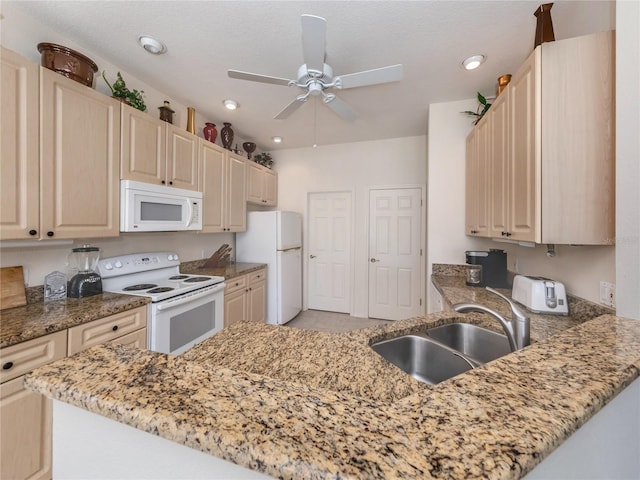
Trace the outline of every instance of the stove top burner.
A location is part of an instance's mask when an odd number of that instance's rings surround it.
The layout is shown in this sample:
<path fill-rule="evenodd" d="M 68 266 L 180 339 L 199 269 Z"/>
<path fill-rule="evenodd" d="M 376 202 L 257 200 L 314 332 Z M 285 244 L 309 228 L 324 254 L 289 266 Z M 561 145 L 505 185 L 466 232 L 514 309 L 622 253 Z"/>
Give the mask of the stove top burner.
<path fill-rule="evenodd" d="M 177 275 L 169 277 L 169 280 L 183 280 L 189 278 L 189 276 L 187 275 Z"/>
<path fill-rule="evenodd" d="M 123 288 L 123 291 L 130 291 L 147 290 L 152 288 L 157 287 L 157 284 L 145 283 L 141 284 L 137 284 L 129 286 Z"/>
<path fill-rule="evenodd" d="M 185 283 L 199 282 L 208 281 L 209 279 L 209 277 L 192 277 L 185 280 Z"/>
<path fill-rule="evenodd" d="M 150 290 L 149 289 L 147 293 L 161 293 L 171 291 L 175 289 L 171 287 L 158 287 Z"/>

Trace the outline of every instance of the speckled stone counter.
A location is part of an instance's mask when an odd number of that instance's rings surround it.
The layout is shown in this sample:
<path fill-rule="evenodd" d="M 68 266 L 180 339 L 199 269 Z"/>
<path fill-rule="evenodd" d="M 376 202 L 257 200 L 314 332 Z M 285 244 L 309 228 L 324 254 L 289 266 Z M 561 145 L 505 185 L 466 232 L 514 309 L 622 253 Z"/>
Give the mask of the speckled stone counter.
<path fill-rule="evenodd" d="M 197 274 L 217 276 L 223 276 L 227 280 L 267 267 L 267 264 L 253 263 L 232 263 L 224 267 L 204 268 L 202 266 L 207 260 L 197 260 L 199 261 L 194 261 L 182 263 L 180 267 L 181 273 L 190 274 Z"/>
<path fill-rule="evenodd" d="M 104 293 L 97 295 L 80 299 L 68 298 L 62 300 L 46 303 L 31 303 L 25 306 L 0 311 L 0 349 L 35 338 L 135 308 L 149 303 L 149 299 L 143 297 L 109 293 Z"/>
<path fill-rule="evenodd" d="M 640 375 L 640 322 L 604 315 L 434 386 L 394 393 L 398 379 L 376 361 L 377 354 L 365 346 L 377 340 L 474 317 L 444 312 L 345 334 L 311 334 L 286 327 L 237 323 L 210 339 L 187 356 L 174 357 L 124 346 L 110 345 L 96 347 L 38 369 L 26 377 L 26 386 L 37 392 L 224 459 L 281 478 L 350 478 L 373 479 L 412 478 L 475 478 L 514 479 L 527 473 L 618 393 Z M 226 362 L 236 369 L 225 368 L 223 359 L 214 351 L 223 345 L 225 352 L 245 351 L 255 364 L 243 360 L 240 353 Z M 290 377 L 267 364 L 282 355 L 281 369 L 292 369 Z M 375 382 L 382 395 L 376 395 L 363 385 Z M 336 374 L 317 378 L 323 369 L 331 369 Z M 300 365 L 292 365 L 297 354 Z"/>

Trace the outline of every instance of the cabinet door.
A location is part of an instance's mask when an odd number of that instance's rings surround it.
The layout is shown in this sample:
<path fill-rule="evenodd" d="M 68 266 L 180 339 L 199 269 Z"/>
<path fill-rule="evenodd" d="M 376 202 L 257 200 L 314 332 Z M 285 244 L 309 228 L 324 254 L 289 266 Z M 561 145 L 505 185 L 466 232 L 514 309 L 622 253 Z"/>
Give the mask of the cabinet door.
<path fill-rule="evenodd" d="M 222 232 L 225 227 L 224 223 L 225 215 L 225 202 L 224 200 L 226 191 L 225 172 L 225 150 L 212 143 L 204 140 L 200 140 L 200 172 L 199 179 L 200 185 L 199 189 L 203 195 L 203 232 Z"/>
<path fill-rule="evenodd" d="M 489 215 L 489 209 L 488 205 L 489 197 L 489 178 L 491 151 L 490 122 L 489 123 L 490 116 L 486 116 L 481 119 L 476 128 L 476 158 L 475 175 L 476 189 L 475 193 L 476 211 L 476 226 L 475 228 L 477 236 L 488 237 Z"/>
<path fill-rule="evenodd" d="M 115 100 L 52 71 L 41 67 L 41 145 L 41 225 L 41 236 L 57 238 L 83 238 L 119 236 L 119 175 L 120 153 L 120 103 Z"/>
<path fill-rule="evenodd" d="M 540 208 L 536 207 L 540 204 L 539 184 L 540 180 L 540 88 L 539 79 L 536 73 L 540 67 L 540 48 L 537 48 L 512 78 L 509 87 L 510 127 L 511 133 L 510 142 L 508 230 L 512 235 L 510 239 L 540 242 Z"/>
<path fill-rule="evenodd" d="M 465 174 L 465 233 L 468 235 L 477 235 L 477 204 L 476 200 L 477 194 L 477 165 L 476 134 L 475 129 L 466 138 Z"/>
<path fill-rule="evenodd" d="M 258 204 L 263 204 L 263 172 L 255 162 L 248 162 L 247 179 L 247 202 Z"/>
<path fill-rule="evenodd" d="M 34 238 L 39 236 L 39 125 L 38 89 L 39 75 L 39 68 L 37 64 L 26 59 L 2 47 L 0 59 L 1 88 L 0 135 L 0 191 L 2 208 L 0 208 L 0 240 Z"/>
<path fill-rule="evenodd" d="M 167 184 L 174 187 L 197 191 L 198 189 L 198 137 L 177 127 L 167 123 L 167 134 L 168 144 L 167 149 L 168 153 L 167 160 Z"/>
<path fill-rule="evenodd" d="M 508 140 L 509 136 L 508 107 L 508 91 L 504 91 L 493 104 L 489 113 L 491 150 L 492 154 L 489 161 L 489 230 L 489 237 L 502 237 L 507 238 L 512 235 L 508 230 L 508 167 L 509 157 Z"/>
<path fill-rule="evenodd" d="M 121 178 L 131 180 L 150 183 L 158 185 L 164 183 L 166 174 L 166 129 L 165 122 L 158 120 L 147 114 L 127 105 L 122 104 L 122 140 L 121 163 Z"/>
<path fill-rule="evenodd" d="M 272 206 L 277 206 L 278 187 L 277 183 L 278 179 L 276 172 L 266 171 L 264 173 L 264 195 L 265 205 Z"/>
<path fill-rule="evenodd" d="M 0 451 L 0 478 L 7 479 L 49 479 L 53 476 L 51 470 L 52 416 L 52 401 L 43 396 L 27 390 L 23 385 L 23 377 L 21 376 L 0 385 L 0 443 L 2 447 Z"/>
<path fill-rule="evenodd" d="M 226 199 L 227 199 L 227 231 L 236 232 L 242 232 L 246 230 L 246 172 L 247 166 L 245 160 L 232 154 L 228 154 L 227 186 L 228 188 Z"/>
<path fill-rule="evenodd" d="M 247 320 L 248 318 L 247 292 L 243 289 L 225 295 L 224 300 L 224 323 L 225 327 L 237 322 Z"/>
<path fill-rule="evenodd" d="M 249 291 L 247 293 L 248 311 L 248 320 L 258 322 L 265 323 L 266 319 L 266 280 L 252 283 L 249 287 Z"/>

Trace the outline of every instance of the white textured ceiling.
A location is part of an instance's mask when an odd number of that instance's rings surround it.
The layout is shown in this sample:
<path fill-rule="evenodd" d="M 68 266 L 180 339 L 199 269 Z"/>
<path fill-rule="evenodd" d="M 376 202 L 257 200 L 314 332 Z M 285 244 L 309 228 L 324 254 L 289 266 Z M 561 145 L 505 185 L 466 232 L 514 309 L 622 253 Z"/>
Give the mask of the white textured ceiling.
<path fill-rule="evenodd" d="M 428 104 L 475 97 L 476 90 L 494 96 L 497 76 L 514 72 L 532 50 L 536 23 L 533 13 L 540 1 L 201 1 L 58 1 L 15 2 L 25 13 L 54 28 L 76 43 L 97 54 L 183 104 L 196 106 L 200 114 L 214 122 L 232 121 L 238 135 L 269 149 L 298 147 L 420 135 L 426 134 Z M 400 82 L 336 92 L 360 115 L 354 123 L 344 121 L 323 105 L 310 101 L 284 121 L 272 118 L 300 92 L 293 88 L 229 79 L 226 72 L 233 69 L 293 79 L 302 60 L 300 15 L 307 13 L 327 18 L 327 62 L 338 75 L 400 63 L 404 64 L 404 79 Z M 613 28 L 615 2 L 559 1 L 554 4 L 552 11 L 556 40 Z M 137 37 L 143 33 L 162 39 L 169 49 L 165 55 L 154 57 L 137 46 Z M 459 64 L 467 56 L 480 53 L 488 56 L 487 61 L 477 71 L 465 72 Z M 224 98 L 237 99 L 242 108 L 230 114 L 221 105 Z M 275 134 L 286 139 L 278 148 L 269 141 Z"/>

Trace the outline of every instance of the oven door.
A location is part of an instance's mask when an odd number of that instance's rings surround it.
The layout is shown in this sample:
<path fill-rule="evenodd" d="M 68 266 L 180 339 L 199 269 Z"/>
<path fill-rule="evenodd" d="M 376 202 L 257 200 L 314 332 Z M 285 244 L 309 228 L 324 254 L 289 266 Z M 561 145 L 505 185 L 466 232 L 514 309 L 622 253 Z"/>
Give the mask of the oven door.
<path fill-rule="evenodd" d="M 223 326 L 224 306 L 224 282 L 160 302 L 152 304 L 152 312 L 149 331 L 149 348 L 154 351 L 176 355 L 181 354 L 221 330 Z"/>

